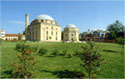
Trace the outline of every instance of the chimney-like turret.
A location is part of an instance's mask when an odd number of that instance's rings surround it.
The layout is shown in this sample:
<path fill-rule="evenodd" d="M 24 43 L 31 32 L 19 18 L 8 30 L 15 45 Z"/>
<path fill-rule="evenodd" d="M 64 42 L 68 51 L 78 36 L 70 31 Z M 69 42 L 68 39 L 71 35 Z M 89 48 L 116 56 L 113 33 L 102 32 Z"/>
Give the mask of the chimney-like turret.
<path fill-rule="evenodd" d="M 26 23 L 25 24 L 26 29 L 27 28 L 29 24 L 29 14 L 26 14 L 25 17 L 26 17 L 25 21 Z"/>
<path fill-rule="evenodd" d="M 5 31 L 2 27 L 1 34 L 1 39 L 5 40 Z"/>

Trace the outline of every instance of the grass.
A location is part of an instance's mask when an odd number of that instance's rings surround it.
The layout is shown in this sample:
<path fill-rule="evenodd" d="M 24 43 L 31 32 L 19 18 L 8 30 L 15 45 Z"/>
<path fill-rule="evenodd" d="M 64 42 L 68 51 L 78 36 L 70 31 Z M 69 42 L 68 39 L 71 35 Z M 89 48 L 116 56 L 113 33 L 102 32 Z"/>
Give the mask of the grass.
<path fill-rule="evenodd" d="M 39 56 L 38 52 L 34 52 L 34 54 L 33 54 L 36 58 L 37 62 L 38 70 L 37 70 L 35 78 L 72 78 L 76 77 L 76 73 L 81 72 L 87 75 L 86 71 L 85 70 L 81 65 L 80 67 L 81 61 L 79 58 L 80 57 L 73 56 L 70 58 L 63 56 L 52 56 L 50 55 L 52 51 L 58 49 L 59 51 L 57 52 L 61 53 L 64 50 L 71 54 L 75 54 L 77 52 L 81 52 L 83 51 L 81 47 L 81 46 L 85 46 L 87 44 L 77 43 L 47 43 L 31 42 L 27 42 L 32 46 L 38 46 L 39 50 L 41 48 L 45 48 L 49 51 L 46 52 L 48 53 L 43 56 Z M 122 49 L 118 44 L 108 43 L 96 43 L 95 45 L 99 47 L 101 50 L 102 57 L 105 59 L 103 64 L 102 64 L 100 68 L 101 68 L 101 73 L 98 74 L 98 78 L 124 78 L 124 55 L 120 53 Z M 19 52 L 15 50 L 15 45 L 16 47 L 17 42 L 3 42 L 2 46 L 0 46 L 1 50 L 1 73 L 0 78 L 10 78 L 11 76 L 11 70 L 12 68 L 11 63 L 18 60 L 17 56 L 16 55 L 21 52 Z"/>

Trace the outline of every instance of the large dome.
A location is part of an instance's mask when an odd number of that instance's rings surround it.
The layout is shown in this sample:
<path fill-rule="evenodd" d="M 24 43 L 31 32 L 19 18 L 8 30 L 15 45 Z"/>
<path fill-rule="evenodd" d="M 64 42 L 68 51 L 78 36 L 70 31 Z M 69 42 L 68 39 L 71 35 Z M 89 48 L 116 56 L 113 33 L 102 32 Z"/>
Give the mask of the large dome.
<path fill-rule="evenodd" d="M 38 16 L 37 15 L 36 19 L 43 20 L 54 20 L 51 16 L 44 14 L 42 14 Z"/>
<path fill-rule="evenodd" d="M 73 24 L 69 24 L 65 27 L 68 28 L 75 28 L 77 27 Z"/>

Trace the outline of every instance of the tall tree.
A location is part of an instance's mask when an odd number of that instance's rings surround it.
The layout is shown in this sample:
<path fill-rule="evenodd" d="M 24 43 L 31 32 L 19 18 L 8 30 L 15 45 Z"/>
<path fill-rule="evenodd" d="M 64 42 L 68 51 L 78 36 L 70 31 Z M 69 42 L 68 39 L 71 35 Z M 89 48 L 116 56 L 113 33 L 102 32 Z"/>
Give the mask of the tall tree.
<path fill-rule="evenodd" d="M 121 23 L 117 20 L 116 22 L 112 24 L 107 27 L 107 31 L 109 32 L 109 36 L 110 38 L 108 39 L 112 39 L 116 40 L 116 38 L 120 37 L 124 37 L 124 27 L 122 23 Z"/>

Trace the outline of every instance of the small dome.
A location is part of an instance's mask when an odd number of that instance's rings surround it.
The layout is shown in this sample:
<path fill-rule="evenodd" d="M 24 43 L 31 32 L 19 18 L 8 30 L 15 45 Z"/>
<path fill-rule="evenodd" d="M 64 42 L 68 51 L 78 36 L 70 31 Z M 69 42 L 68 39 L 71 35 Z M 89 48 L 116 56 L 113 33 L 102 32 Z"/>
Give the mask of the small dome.
<path fill-rule="evenodd" d="M 75 28 L 77 27 L 73 24 L 69 24 L 65 27 L 68 28 Z"/>
<path fill-rule="evenodd" d="M 37 16 L 36 19 L 43 20 L 54 20 L 51 16 L 44 14 Z"/>

